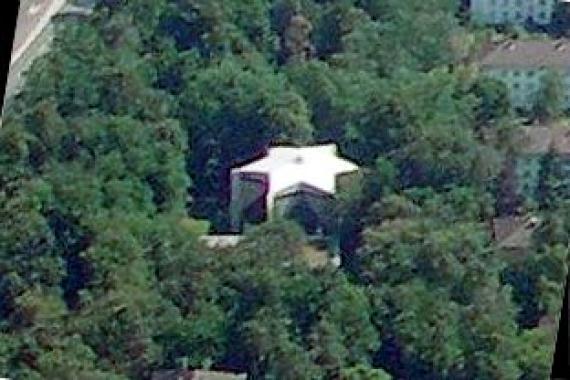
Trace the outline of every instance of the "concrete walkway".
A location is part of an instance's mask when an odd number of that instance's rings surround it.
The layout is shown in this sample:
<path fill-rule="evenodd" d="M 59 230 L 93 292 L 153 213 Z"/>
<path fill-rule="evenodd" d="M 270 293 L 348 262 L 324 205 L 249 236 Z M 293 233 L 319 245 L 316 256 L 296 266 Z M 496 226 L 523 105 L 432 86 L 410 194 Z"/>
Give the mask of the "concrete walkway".
<path fill-rule="evenodd" d="M 50 22 L 51 18 L 62 9 L 67 0 L 40 0 L 32 1 L 28 0 L 22 1 L 18 17 L 17 25 L 12 53 L 10 65 L 14 65 L 38 37 Z"/>
<path fill-rule="evenodd" d="M 48 50 L 51 39 L 51 33 L 48 33 L 52 17 L 63 9 L 67 0 L 21 0 L 12 50 L 10 65 L 4 95 L 4 102 L 2 105 L 2 111 L 11 97 L 17 94 L 23 82 L 22 74 L 29 68 L 33 61 Z"/>

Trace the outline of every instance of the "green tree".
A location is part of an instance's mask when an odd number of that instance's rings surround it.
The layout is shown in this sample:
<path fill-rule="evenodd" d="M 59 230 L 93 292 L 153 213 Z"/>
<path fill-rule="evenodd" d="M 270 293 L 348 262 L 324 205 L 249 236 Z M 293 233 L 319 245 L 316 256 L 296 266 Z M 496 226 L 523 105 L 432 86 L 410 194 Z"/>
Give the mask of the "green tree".
<path fill-rule="evenodd" d="M 559 74 L 553 71 L 549 71 L 541 78 L 541 82 L 534 111 L 534 115 L 542 122 L 549 122 L 561 115 L 564 109 L 563 98 L 563 93 L 562 82 Z"/>
<path fill-rule="evenodd" d="M 296 92 L 287 88 L 286 79 L 281 75 L 276 75 L 270 66 L 264 63 L 258 55 L 255 59 L 247 60 L 236 58 L 230 58 L 199 72 L 195 78 L 189 78 L 181 103 L 183 124 L 187 131 L 192 151 L 188 158 L 189 169 L 197 178 L 193 194 L 196 201 L 192 210 L 196 215 L 209 218 L 213 223 L 214 228 L 223 228 L 226 224 L 224 213 L 228 202 L 229 168 L 252 159 L 262 153 L 270 143 L 281 142 L 304 143 L 311 138 L 312 130 L 308 108 L 303 98 Z"/>
<path fill-rule="evenodd" d="M 409 368 L 405 376 L 421 376 L 425 368 L 443 378 L 461 378 L 498 377 L 516 379 L 521 373 L 517 365 L 519 357 L 514 348 L 517 335 L 514 306 L 507 288 L 497 283 L 503 264 L 490 250 L 488 232 L 482 225 L 471 222 L 476 215 L 485 215 L 486 206 L 465 212 L 461 202 L 461 192 L 457 191 L 453 196 L 436 201 L 437 195 L 424 190 L 417 195 L 411 193 L 412 199 L 421 196 L 411 204 L 403 205 L 408 215 L 396 208 L 388 214 L 388 205 L 382 206 L 386 211 L 381 224 L 365 230 L 365 243 L 359 254 L 361 258 L 360 278 L 370 287 L 370 294 L 375 310 L 375 321 L 384 336 L 394 336 Z M 398 365 L 388 357 L 381 362 L 387 368 L 394 368 Z"/>
<path fill-rule="evenodd" d="M 476 114 L 476 122 L 478 128 L 488 128 L 492 126 L 495 127 L 498 122 L 507 117 L 510 116 L 510 103 L 506 86 L 500 82 L 490 78 L 484 77 L 475 82 L 471 90 L 479 99 L 479 103 Z"/>
<path fill-rule="evenodd" d="M 341 379 L 346 380 L 389 380 L 393 378 L 384 371 L 380 369 L 376 369 L 368 368 L 364 366 L 358 366 L 344 369 L 341 374 Z"/>
<path fill-rule="evenodd" d="M 0 374 L 20 379 L 142 379 L 158 368 L 173 368 L 183 361 L 192 367 L 235 368 L 256 378 L 375 379 L 400 378 L 485 379 L 543 379 L 554 334 L 543 325 L 558 312 L 568 256 L 569 213 L 563 159 L 544 160 L 537 212 L 545 222 L 533 237 L 532 254 L 519 265 L 506 265 L 492 243 L 486 221 L 513 205 L 494 207 L 495 182 L 503 158 L 515 163 L 508 138 L 515 122 L 507 106 L 505 89 L 462 64 L 488 34 L 459 25 L 454 0 L 335 0 L 224 1 L 216 0 L 108 0 L 99 2 L 88 22 L 59 22 L 51 51 L 31 66 L 23 92 L 8 104 L 0 133 Z M 250 230 L 237 246 L 212 251 L 198 239 L 209 230 L 225 229 L 230 168 L 260 156 L 269 145 L 336 142 L 344 155 L 360 164 L 362 176 L 339 194 L 330 215 L 342 247 L 343 266 L 309 267 L 306 257 L 314 252 L 297 224 L 278 220 Z M 543 88 L 542 118 L 560 115 L 554 83 Z"/>
<path fill-rule="evenodd" d="M 455 17 L 457 4 L 451 0 L 439 1 L 435 0 L 425 1 L 415 0 L 403 2 L 395 0 L 366 0 L 361 2 L 364 8 L 378 25 L 378 30 L 381 34 L 381 45 L 376 44 L 377 38 L 371 41 L 373 47 L 371 51 L 377 61 L 381 63 L 382 70 L 388 69 L 393 70 L 400 67 L 404 67 L 427 71 L 448 62 L 453 58 L 452 45 L 452 37 L 459 31 L 458 21 Z M 408 25 L 415 25 L 418 27 L 411 29 Z"/>

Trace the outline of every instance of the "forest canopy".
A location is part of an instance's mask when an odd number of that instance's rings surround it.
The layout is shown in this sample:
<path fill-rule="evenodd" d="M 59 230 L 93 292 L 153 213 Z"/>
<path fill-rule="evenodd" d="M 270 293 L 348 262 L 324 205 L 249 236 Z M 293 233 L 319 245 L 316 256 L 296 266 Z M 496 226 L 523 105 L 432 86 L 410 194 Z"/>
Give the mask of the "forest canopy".
<path fill-rule="evenodd" d="M 22 92 L 8 102 L 0 134 L 0 374 L 15 379 L 149 379 L 153 370 L 187 366 L 249 373 L 251 379 L 479 379 L 534 380 L 548 378 L 566 271 L 570 225 L 570 167 L 566 158 L 548 155 L 542 159 L 537 190 L 524 198 L 512 170 L 521 157 L 512 139 L 518 123 L 503 85 L 482 75 L 468 60 L 487 34 L 458 19 L 456 0 L 99 0 L 88 21 L 60 20 L 51 50 L 32 65 Z M 217 252 L 200 243 L 202 234 L 228 230 L 229 169 L 259 156 L 271 145 L 282 143 L 297 145 L 336 142 L 342 155 L 362 166 L 362 180 L 340 195 L 334 213 L 342 223 L 335 236 L 342 250 L 342 267 L 311 268 L 300 259 L 309 244 L 303 230 L 293 221 L 275 220 L 253 228 L 238 246 Z M 524 253 L 514 253 L 497 245 L 491 226 L 493 218 L 537 214 L 542 222 Z M 541 104 L 545 113 L 555 105 Z"/>

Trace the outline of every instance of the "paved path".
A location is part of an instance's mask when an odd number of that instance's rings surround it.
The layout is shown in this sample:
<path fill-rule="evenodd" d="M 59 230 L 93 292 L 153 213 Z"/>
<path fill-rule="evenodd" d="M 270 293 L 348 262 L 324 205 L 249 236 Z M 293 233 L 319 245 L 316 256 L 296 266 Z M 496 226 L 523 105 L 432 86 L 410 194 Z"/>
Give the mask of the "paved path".
<path fill-rule="evenodd" d="M 65 5 L 66 0 L 21 0 L 21 3 L 18 18 L 13 47 L 10 65 L 14 65 L 38 37 L 50 22 L 51 18 Z"/>
<path fill-rule="evenodd" d="M 20 0 L 20 5 L 13 45 L 9 71 L 4 96 L 4 102 L 2 110 L 10 98 L 18 92 L 23 82 L 22 74 L 27 70 L 35 59 L 47 51 L 51 38 L 51 33 L 48 34 L 51 18 L 61 10 L 66 5 L 66 0 Z"/>

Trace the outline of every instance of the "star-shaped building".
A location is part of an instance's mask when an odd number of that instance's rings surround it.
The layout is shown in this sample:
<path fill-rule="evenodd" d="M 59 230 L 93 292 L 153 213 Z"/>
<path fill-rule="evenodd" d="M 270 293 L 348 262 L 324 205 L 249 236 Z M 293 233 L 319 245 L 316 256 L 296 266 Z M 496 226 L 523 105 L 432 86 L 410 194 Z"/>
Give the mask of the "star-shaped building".
<path fill-rule="evenodd" d="M 317 203 L 329 200 L 338 191 L 338 180 L 341 175 L 358 172 L 358 166 L 351 162 L 337 156 L 337 148 L 335 144 L 302 147 L 293 147 L 283 146 L 270 148 L 266 156 L 251 163 L 236 168 L 231 171 L 232 192 L 231 197 L 231 209 L 232 229 L 237 230 L 241 229 L 242 221 L 259 221 L 271 218 L 275 213 L 283 215 L 294 205 L 298 205 L 300 200 L 304 200 L 313 205 Z"/>

